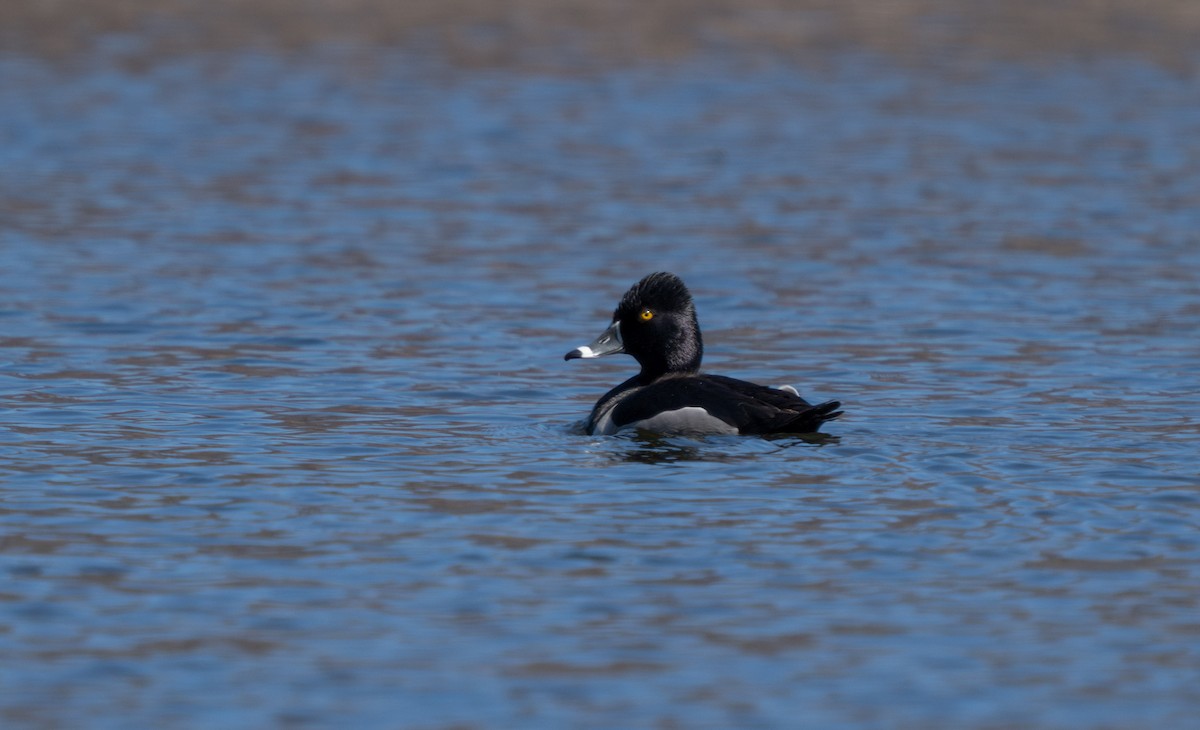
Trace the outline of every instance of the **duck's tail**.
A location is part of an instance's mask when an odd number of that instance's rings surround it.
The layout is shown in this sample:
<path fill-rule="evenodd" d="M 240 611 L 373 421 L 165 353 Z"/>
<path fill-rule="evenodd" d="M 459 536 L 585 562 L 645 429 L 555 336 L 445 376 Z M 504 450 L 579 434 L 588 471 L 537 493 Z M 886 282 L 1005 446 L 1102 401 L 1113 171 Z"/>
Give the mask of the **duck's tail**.
<path fill-rule="evenodd" d="M 840 401 L 829 401 L 808 408 L 798 412 L 795 417 L 789 420 L 780 432 L 799 433 L 808 433 L 817 432 L 822 424 L 835 419 L 842 415 Z"/>

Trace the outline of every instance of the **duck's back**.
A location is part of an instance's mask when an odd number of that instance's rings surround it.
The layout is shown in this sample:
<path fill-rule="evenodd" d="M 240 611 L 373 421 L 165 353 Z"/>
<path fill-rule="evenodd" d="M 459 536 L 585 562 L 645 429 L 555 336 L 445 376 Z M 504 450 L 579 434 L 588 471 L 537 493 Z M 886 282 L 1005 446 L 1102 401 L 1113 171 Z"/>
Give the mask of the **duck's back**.
<path fill-rule="evenodd" d="M 821 424 L 840 415 L 840 403 L 833 401 L 814 406 L 788 389 L 776 389 L 724 376 L 703 374 L 665 376 L 643 386 L 635 386 L 613 394 L 615 403 L 606 409 L 602 401 L 592 419 L 589 430 L 596 433 L 611 433 L 624 428 L 640 428 L 658 432 L 767 434 L 782 433 L 808 433 L 817 431 Z"/>

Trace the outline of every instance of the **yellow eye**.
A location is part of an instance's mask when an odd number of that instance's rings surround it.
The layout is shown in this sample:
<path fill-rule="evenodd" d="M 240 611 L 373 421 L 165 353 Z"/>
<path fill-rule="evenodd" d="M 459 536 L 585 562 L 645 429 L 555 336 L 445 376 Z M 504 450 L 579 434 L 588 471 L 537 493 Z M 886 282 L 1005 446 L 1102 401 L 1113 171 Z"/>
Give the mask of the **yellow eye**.
<path fill-rule="evenodd" d="M 654 318 L 654 313 L 649 309 L 643 309 L 640 314 L 640 319 L 643 321 L 649 321 Z"/>

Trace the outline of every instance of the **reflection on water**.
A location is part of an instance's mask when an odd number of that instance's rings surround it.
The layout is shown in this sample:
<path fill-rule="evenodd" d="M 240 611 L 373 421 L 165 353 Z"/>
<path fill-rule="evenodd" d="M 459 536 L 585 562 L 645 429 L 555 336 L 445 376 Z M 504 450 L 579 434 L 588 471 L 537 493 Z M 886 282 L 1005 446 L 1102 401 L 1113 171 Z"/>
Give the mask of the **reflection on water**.
<path fill-rule="evenodd" d="M 453 72 L 401 56 L 368 74 L 329 63 L 244 56 L 229 61 L 177 60 L 131 74 L 103 61 L 73 73 L 7 58 L 0 153 L 0 427 L 1 686 L 0 717 L 17 725 L 118 727 L 319 725 L 552 728 L 571 726 L 793 727 L 798 710 L 810 726 L 1179 727 L 1195 715 L 1197 567 L 1200 270 L 1196 82 L 1130 64 L 1045 71 L 1000 66 L 956 82 L 847 57 L 819 73 L 790 67 L 638 69 L 584 77 Z M 711 370 L 766 383 L 795 383 L 808 398 L 842 400 L 847 414 L 820 439 L 586 437 L 576 427 L 598 396 L 632 371 L 627 358 L 574 370 L 559 357 L 634 280 L 659 268 L 682 274 L 696 294 Z"/>

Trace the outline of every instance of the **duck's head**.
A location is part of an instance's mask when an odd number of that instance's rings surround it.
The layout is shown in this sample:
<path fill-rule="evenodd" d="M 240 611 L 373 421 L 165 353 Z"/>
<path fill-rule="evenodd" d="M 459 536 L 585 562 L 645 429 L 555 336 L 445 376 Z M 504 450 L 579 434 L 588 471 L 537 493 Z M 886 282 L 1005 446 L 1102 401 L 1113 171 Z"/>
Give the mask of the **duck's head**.
<path fill-rule="evenodd" d="M 563 359 L 592 358 L 624 352 L 633 356 L 641 366 L 643 379 L 652 379 L 666 373 L 690 373 L 699 370 L 703 352 L 702 340 L 691 295 L 681 279 L 670 273 L 661 272 L 648 275 L 627 291 L 614 311 L 612 324 L 591 344 L 569 351 Z"/>

